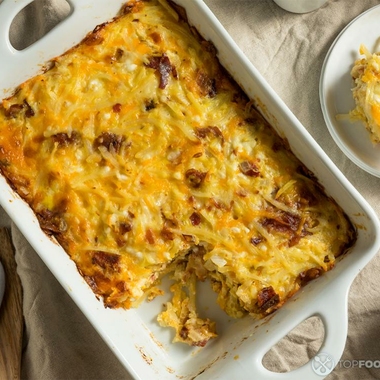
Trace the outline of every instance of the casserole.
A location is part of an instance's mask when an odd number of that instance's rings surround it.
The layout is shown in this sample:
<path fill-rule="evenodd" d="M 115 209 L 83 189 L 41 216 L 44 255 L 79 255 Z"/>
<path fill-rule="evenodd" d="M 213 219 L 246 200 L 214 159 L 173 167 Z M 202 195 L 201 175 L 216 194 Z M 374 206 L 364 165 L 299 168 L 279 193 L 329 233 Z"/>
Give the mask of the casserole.
<path fill-rule="evenodd" d="M 19 85 L 13 96 L 3 100 L 0 106 L 0 170 L 11 186 L 31 207 L 46 234 L 55 238 L 77 265 L 79 271 L 94 292 L 108 308 L 132 308 L 163 294 L 159 283 L 167 275 L 175 282 L 170 289 L 174 296 L 157 318 L 161 325 L 175 328 L 176 334 L 174 340 L 196 346 L 204 346 L 217 335 L 215 323 L 200 316 L 196 304 L 198 282 L 209 279 L 218 296 L 217 303 L 231 318 L 240 318 L 248 314 L 257 318 L 267 315 L 279 308 L 305 283 L 334 267 L 336 258 L 354 245 L 356 231 L 343 212 L 324 192 L 315 179 L 252 106 L 250 100 L 220 66 L 212 43 L 201 39 L 188 25 L 183 7 L 176 12 L 165 0 L 130 1 L 111 22 L 98 26 L 76 46 L 50 62 L 46 71 Z"/>
<path fill-rule="evenodd" d="M 368 49 L 363 45 L 361 45 L 359 51 L 361 59 L 356 60 L 351 71 L 351 75 L 355 84 L 352 90 L 356 106 L 350 113 L 350 117 L 354 120 L 360 120 L 364 125 L 370 135 L 370 139 L 374 144 L 378 144 L 380 140 L 379 111 L 379 104 L 377 100 L 379 79 L 377 73 L 376 67 L 378 67 L 380 61 L 378 53 L 370 53 Z"/>
<path fill-rule="evenodd" d="M 266 91 L 260 90 L 261 84 L 259 79 L 258 81 L 258 85 L 253 83 L 251 84 L 249 81 L 245 80 L 245 82 L 248 86 L 251 85 L 252 87 L 251 89 L 246 87 L 245 90 L 253 97 L 259 102 L 261 100 L 267 106 L 267 102 L 262 99 L 270 101 L 271 100 L 275 101 L 276 100 L 275 96 L 270 92 L 272 91 Z M 367 231 L 371 230 L 370 231 L 371 240 L 372 242 L 375 240 L 374 233 L 375 228 L 373 223 L 368 223 L 368 219 L 370 221 L 374 218 L 367 218 L 368 214 L 369 215 L 371 216 L 371 212 L 365 208 L 365 204 L 362 205 L 359 197 L 359 201 L 356 201 L 357 206 L 355 210 L 356 212 L 356 218 L 355 222 L 358 226 L 359 219 L 362 219 L 363 215 L 367 215 L 364 218 L 367 222 L 368 226 L 366 226 Z M 224 345 L 230 341 L 227 338 L 227 342 L 224 337 L 222 342 L 222 340 L 221 340 L 216 344 L 211 347 L 216 347 L 216 349 L 209 351 L 202 351 L 202 358 L 200 361 L 197 361 L 197 365 L 198 369 L 202 372 L 204 368 L 204 366 L 208 364 L 206 361 L 202 363 L 202 359 L 206 359 L 206 360 L 211 359 L 214 356 L 214 360 L 217 358 L 213 355 L 215 355 L 218 351 L 218 347 L 220 350 L 220 345 Z M 143 358 L 148 359 L 149 359 L 150 366 L 154 368 L 156 366 L 161 364 L 162 363 L 157 363 L 153 356 L 153 351 L 148 357 L 146 347 L 141 346 L 139 345 L 140 350 L 144 352 Z M 292 136 L 291 133 L 288 136 L 285 134 L 287 138 L 288 138 L 293 149 L 294 150 L 298 150 L 302 151 L 302 146 L 304 146 L 305 145 L 297 146 L 296 143 L 299 138 L 300 137 L 294 136 Z M 191 14 L 192 14 L 196 13 L 197 9 L 199 10 L 198 6 L 202 5 L 200 4 L 196 5 L 196 3 L 191 4 L 193 5 L 188 5 L 188 10 L 191 21 Z M 234 327 L 237 326 L 236 329 L 245 335 L 245 334 L 249 333 L 249 329 L 247 330 L 244 329 L 244 323 L 243 324 L 243 325 L 236 323 Z M 330 184 L 330 189 L 329 193 L 337 198 L 338 193 L 342 190 L 338 188 L 334 190 Z M 216 366 L 216 362 L 210 369 L 205 372 L 205 376 L 209 376 L 210 371 L 215 370 L 220 370 L 220 366 Z M 281 116 L 281 112 L 276 115 L 275 112 L 269 109 L 273 117 L 273 114 L 278 120 L 279 121 L 278 126 L 282 124 Z M 322 154 L 317 150 L 319 149 L 315 147 L 316 152 L 314 155 L 314 160 L 317 156 L 323 163 L 324 159 L 324 158 Z M 252 72 L 252 69 L 249 68 L 249 66 L 245 66 L 244 61 L 244 59 L 239 61 L 241 62 L 240 67 L 244 69 Z M 325 175 L 324 180 L 326 183 L 326 189 L 327 187 L 327 183 L 330 183 L 331 176 L 331 172 L 329 178 L 329 174 Z M 227 359 L 229 355 L 232 355 L 229 352 L 225 353 L 226 351 L 222 354 L 221 358 Z M 351 215 L 353 211 L 352 208 L 351 210 L 347 210 L 347 212 L 351 217 L 351 218 L 355 219 L 353 215 Z M 233 344 L 236 350 L 240 350 L 238 346 L 238 342 L 235 341 Z M 237 362 L 241 362 L 241 358 L 243 354 L 244 357 L 243 351 L 242 353 L 235 356 L 239 356 L 239 359 L 236 359 Z M 224 62 L 230 72 L 231 70 L 232 72 L 232 66 L 228 68 L 228 59 Z M 358 218 L 357 213 L 360 209 L 362 212 L 362 218 Z M 290 132 L 297 132 L 297 128 L 295 126 L 293 130 L 292 129 L 290 125 Z M 229 334 L 228 334 L 231 330 L 232 329 L 231 325 L 228 332 L 225 336 L 224 334 L 223 336 L 228 338 Z M 222 48 L 221 50 L 217 44 L 217 46 L 221 53 L 221 58 L 223 58 L 223 53 Z M 151 331 L 155 333 L 155 327 L 151 325 Z M 161 333 L 159 330 L 155 335 L 157 340 L 157 338 Z M 340 182 L 337 178 L 333 184 L 340 183 Z M 243 77 L 239 78 L 241 79 L 238 78 L 239 82 L 243 82 Z M 317 167 L 315 171 L 312 167 L 312 170 L 316 172 L 318 169 L 318 165 L 313 165 Z M 54 268 L 54 263 L 49 263 L 52 269 L 53 266 Z M 201 26 L 197 28 L 203 33 L 203 32 L 201 28 L 203 27 Z M 129 313 L 128 314 L 128 318 L 129 318 L 134 314 Z M 24 224 L 23 228 L 24 227 L 23 231 L 26 233 L 26 228 Z M 76 298 L 77 294 L 76 290 L 72 292 L 74 293 Z M 271 114 L 267 113 L 268 118 L 271 118 Z M 226 361 L 220 360 L 217 363 L 222 362 L 226 363 Z M 177 371 L 171 367 L 170 373 L 173 369 L 175 373 Z M 276 316 L 277 318 L 277 313 L 272 320 L 271 321 L 275 320 Z M 196 374 L 192 373 L 194 374 L 189 374 L 189 376 L 195 376 Z M 231 366 L 231 364 L 229 360 L 228 363 L 229 363 L 227 367 Z M 306 141 L 308 141 L 308 137 L 304 136 Z M 150 313 L 145 313 L 141 315 L 147 315 Z M 261 349 L 264 346 L 260 345 L 259 345 Z M 179 363 L 176 359 L 175 364 Z M 307 163 L 306 163 L 309 167 L 312 166 Z M 334 174 L 338 174 L 338 179 L 339 177 L 339 172 Z M 250 323 L 249 321 L 245 321 L 245 323 Z M 309 143 L 310 146 L 314 145 L 311 143 Z M 184 365 L 182 365 L 182 368 L 185 369 Z M 330 170 L 334 172 L 334 168 Z M 36 240 L 33 244 L 37 244 Z M 291 310 L 291 306 L 287 310 Z M 297 152 L 300 156 L 302 152 L 301 153 Z M 108 325 L 105 322 L 104 326 Z M 241 72 L 239 68 L 238 67 L 238 71 Z M 344 181 L 345 180 L 341 179 L 340 180 L 344 182 Z M 199 359 L 199 355 L 198 354 L 197 359 Z M 254 324 L 249 325 L 252 327 Z M 235 351 L 235 355 L 238 352 L 236 351 Z M 29 52 L 32 49 L 28 49 Z M 323 181 L 321 178 L 321 182 L 323 183 Z M 346 190 L 346 192 L 350 193 L 350 192 Z M 313 287 L 310 289 L 314 289 L 314 285 Z M 236 334 L 237 337 L 240 334 Z M 240 338 L 242 338 L 242 335 L 240 335 Z M 239 347 L 243 347 L 243 343 L 242 345 Z M 173 348 L 167 348 L 170 350 Z M 363 225 L 364 222 L 360 223 Z M 213 19 L 211 18 L 211 23 Z M 212 37 L 210 38 L 214 41 Z M 26 50 L 23 54 L 27 52 Z M 269 99 L 264 99 L 266 97 Z M 291 120 L 292 120 L 290 116 L 289 118 Z M 350 198 L 349 196 L 346 200 Z M 133 322 L 137 322 L 135 321 L 130 321 Z M 341 200 L 345 201 L 345 199 Z M 285 120 L 283 121 L 286 121 L 286 117 Z M 161 373 L 160 376 L 162 377 Z M 16 203 L 16 201 L 13 202 Z M 234 351 L 233 348 L 232 351 Z M 245 362 L 244 359 L 243 362 Z M 194 367 L 194 365 L 191 366 Z M 335 195 L 334 193 L 335 190 Z M 343 197 L 344 199 L 344 194 Z M 364 207 L 365 209 L 362 208 Z M 91 313 L 86 313 L 89 314 Z M 242 329 L 243 326 L 243 331 Z M 196 356 L 195 354 L 194 357 Z"/>

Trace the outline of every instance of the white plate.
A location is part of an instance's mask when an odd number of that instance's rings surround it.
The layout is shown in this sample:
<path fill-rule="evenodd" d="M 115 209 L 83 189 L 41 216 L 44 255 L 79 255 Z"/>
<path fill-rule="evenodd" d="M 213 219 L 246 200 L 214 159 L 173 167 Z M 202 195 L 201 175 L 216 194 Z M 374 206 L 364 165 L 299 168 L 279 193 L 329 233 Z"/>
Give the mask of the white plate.
<path fill-rule="evenodd" d="M 339 114 L 346 114 L 355 107 L 352 92 L 353 83 L 350 72 L 355 60 L 359 58 L 359 48 L 362 43 L 372 52 L 378 42 L 380 35 L 380 6 L 375 6 L 360 15 L 348 24 L 338 36 L 328 51 L 322 69 L 320 84 L 320 98 L 323 114 L 330 133 L 337 144 L 346 156 L 353 161 L 356 165 L 375 176 L 380 177 L 380 144 L 375 145 L 371 142 L 369 133 L 361 122 L 353 122 L 346 118 L 335 118 Z"/>

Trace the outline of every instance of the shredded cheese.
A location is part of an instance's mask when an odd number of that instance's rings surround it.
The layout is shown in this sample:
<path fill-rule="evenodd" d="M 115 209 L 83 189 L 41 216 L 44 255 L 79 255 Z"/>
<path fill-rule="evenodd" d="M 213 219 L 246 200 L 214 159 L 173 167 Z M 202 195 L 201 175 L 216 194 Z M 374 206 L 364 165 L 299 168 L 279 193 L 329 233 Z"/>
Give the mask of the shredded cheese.
<path fill-rule="evenodd" d="M 371 141 L 375 144 L 380 143 L 380 57 L 379 53 L 375 53 L 371 54 L 369 50 L 363 45 L 361 45 L 359 51 L 363 58 L 356 60 L 352 68 L 351 73 L 354 83 L 354 87 L 352 91 L 353 97 L 355 101 L 356 107 L 352 110 L 349 113 L 350 120 L 359 120 L 364 123 L 366 129 L 368 130 Z"/>
<path fill-rule="evenodd" d="M 162 293 L 155 287 L 167 272 L 174 272 L 173 300 L 159 317 L 160 324 L 176 328 L 175 340 L 201 346 L 216 335 L 214 323 L 197 317 L 195 307 L 195 281 L 210 277 L 220 305 L 231 316 L 240 317 L 247 313 L 261 318 L 281 306 L 305 281 L 333 267 L 335 258 L 354 242 L 355 232 L 350 222 L 335 202 L 331 200 L 271 127 L 253 108 L 243 92 L 221 67 L 211 43 L 201 40 L 169 4 L 162 0 L 129 1 L 119 17 L 96 28 L 79 44 L 54 60 L 49 70 L 23 83 L 11 98 L 4 99 L 0 107 L 0 171 L 35 212 L 43 229 L 61 243 L 95 293 L 102 297 L 107 307 L 137 307 L 144 297 L 152 298 Z"/>

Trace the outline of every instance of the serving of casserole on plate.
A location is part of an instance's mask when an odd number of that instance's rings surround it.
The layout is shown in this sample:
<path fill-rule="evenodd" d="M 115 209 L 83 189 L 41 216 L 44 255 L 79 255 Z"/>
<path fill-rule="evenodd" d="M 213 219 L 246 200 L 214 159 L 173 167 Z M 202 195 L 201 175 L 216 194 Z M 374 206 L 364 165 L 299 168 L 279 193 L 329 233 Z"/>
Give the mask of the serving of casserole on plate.
<path fill-rule="evenodd" d="M 3 176 L 2 204 L 43 259 L 127 368 L 138 378 L 160 374 L 160 378 L 207 376 L 252 373 L 252 367 L 263 378 L 271 374 L 253 359 L 259 357 L 292 328 L 309 316 L 319 313 L 328 327 L 325 346 L 335 353 L 343 349 L 345 336 L 328 328 L 336 322 L 329 310 L 320 310 L 322 289 L 336 289 L 340 296 L 333 311 L 345 313 L 348 287 L 358 269 L 374 254 L 378 246 L 377 223 L 372 211 L 338 171 L 240 53 L 202 2 L 131 1 L 124 4 L 112 1 L 112 9 L 121 8 L 117 17 L 97 20 L 91 31 L 85 25 L 83 35 L 63 54 L 48 50 L 49 35 L 30 48 L 9 56 L 9 72 L 12 60 L 18 54 L 26 58 L 40 47 L 49 52 L 49 57 L 34 57 L 35 62 L 45 66 L 20 85 L 15 75 L 3 88 L 14 88 L 4 99 L 0 108 L 0 170 Z M 101 14 L 101 6 L 72 2 L 72 22 L 80 15 Z M 303 376 L 311 369 L 305 366 L 291 374 Z M 70 18 L 53 32 L 57 33 L 70 22 Z M 229 50 L 236 54 L 232 64 Z M 309 287 L 303 285 L 318 277 Z"/>
<path fill-rule="evenodd" d="M 321 72 L 320 85 L 320 102 L 325 122 L 332 137 L 338 146 L 346 156 L 360 168 L 375 176 L 380 178 L 380 147 L 369 131 L 370 127 L 366 128 L 366 123 L 376 123 L 377 114 L 376 109 L 377 96 L 376 76 L 377 70 L 375 62 L 375 69 L 371 76 L 371 66 L 369 64 L 365 80 L 373 84 L 366 94 L 366 87 L 361 85 L 360 76 L 366 66 L 359 61 L 365 58 L 364 49 L 373 53 L 377 53 L 379 41 L 378 22 L 380 11 L 380 6 L 378 5 L 365 11 L 354 19 L 339 33 L 326 55 Z M 356 100 L 369 103 L 367 105 L 361 104 L 356 110 Z M 363 107 L 367 108 L 365 112 Z"/>

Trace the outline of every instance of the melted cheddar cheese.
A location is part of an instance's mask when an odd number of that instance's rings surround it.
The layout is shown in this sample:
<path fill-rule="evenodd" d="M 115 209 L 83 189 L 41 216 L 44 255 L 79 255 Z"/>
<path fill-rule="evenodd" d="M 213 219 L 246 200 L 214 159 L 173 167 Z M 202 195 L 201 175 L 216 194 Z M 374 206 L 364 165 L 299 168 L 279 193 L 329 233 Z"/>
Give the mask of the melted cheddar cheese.
<path fill-rule="evenodd" d="M 378 53 L 371 54 L 363 44 L 358 52 L 365 57 L 356 60 L 352 68 L 351 73 L 354 82 L 354 86 L 352 92 L 356 107 L 350 111 L 350 118 L 353 120 L 359 120 L 364 123 L 365 126 L 369 133 L 370 138 L 373 143 L 376 144 L 380 143 L 380 54 Z"/>
<path fill-rule="evenodd" d="M 184 12 L 161 0 L 129 1 L 116 18 L 97 27 L 68 52 L 54 59 L 45 71 L 22 84 L 0 107 L 0 170 L 15 190 L 33 209 L 43 230 L 55 237 L 76 264 L 81 274 L 107 307 L 137 307 L 143 298 L 153 298 L 162 292 L 158 287 L 161 278 L 169 272 L 174 280 L 172 300 L 158 317 L 160 324 L 176 328 L 175 340 L 202 347 L 216 335 L 215 322 L 197 317 L 195 283 L 210 278 L 221 308 L 235 318 L 246 314 L 261 317 L 277 309 L 307 281 L 332 268 L 336 257 L 353 244 L 355 232 L 350 222 L 336 203 L 326 195 L 317 181 L 255 109 L 247 97 L 219 64 L 214 46 L 201 38 L 188 24 Z"/>

